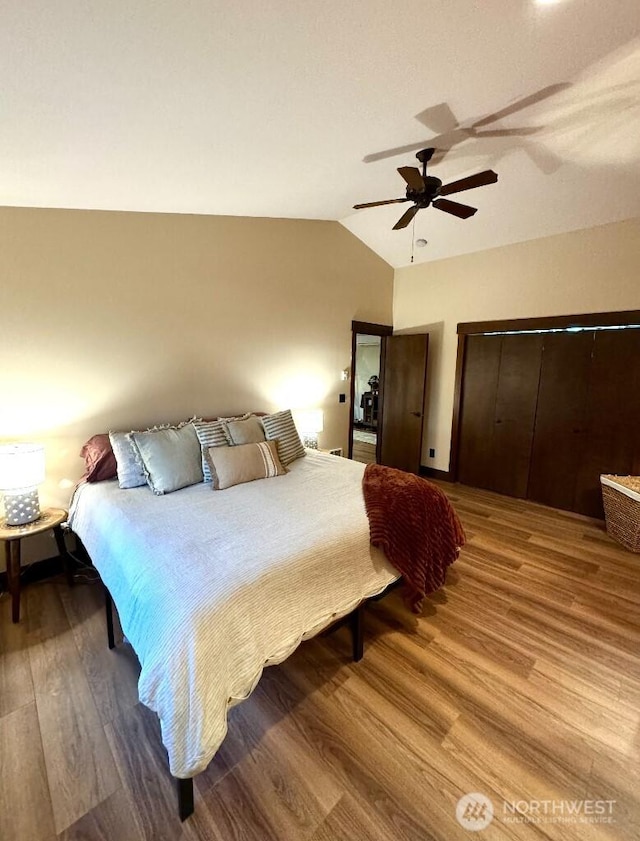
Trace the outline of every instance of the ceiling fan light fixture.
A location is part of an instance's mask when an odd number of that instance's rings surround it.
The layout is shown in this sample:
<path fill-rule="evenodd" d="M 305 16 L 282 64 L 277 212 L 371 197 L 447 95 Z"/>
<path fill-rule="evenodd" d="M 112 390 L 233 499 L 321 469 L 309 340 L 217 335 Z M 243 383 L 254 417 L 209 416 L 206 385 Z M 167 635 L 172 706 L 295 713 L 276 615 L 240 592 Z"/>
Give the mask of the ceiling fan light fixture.
<path fill-rule="evenodd" d="M 415 240 L 415 241 L 416 246 L 421 248 L 427 246 L 428 242 L 425 238 L 419 238 Z"/>

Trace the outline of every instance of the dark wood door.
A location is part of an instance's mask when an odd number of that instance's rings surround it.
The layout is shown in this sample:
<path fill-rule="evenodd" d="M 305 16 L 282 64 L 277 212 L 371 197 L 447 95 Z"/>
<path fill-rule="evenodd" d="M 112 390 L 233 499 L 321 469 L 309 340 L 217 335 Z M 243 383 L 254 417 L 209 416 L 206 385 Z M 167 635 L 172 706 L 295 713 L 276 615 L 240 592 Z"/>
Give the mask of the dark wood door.
<path fill-rule="evenodd" d="M 531 449 L 534 429 L 542 343 L 541 334 L 515 334 L 511 335 L 486 335 L 468 336 L 466 340 L 460 435 L 460 453 L 458 479 L 465 484 L 485 488 L 516 497 L 526 497 Z"/>
<path fill-rule="evenodd" d="M 603 473 L 638 474 L 640 470 L 640 329 L 620 329 L 531 334 L 475 335 L 466 338 L 462 388 L 458 478 L 461 482 L 596 517 L 603 517 L 599 476 Z"/>
<path fill-rule="evenodd" d="M 593 352 L 589 376 L 588 430 L 577 476 L 574 511 L 596 517 L 603 517 L 599 476 L 604 473 L 632 474 L 637 468 L 638 440 L 640 436 L 640 329 L 596 331 Z"/>
<path fill-rule="evenodd" d="M 491 489 L 493 485 L 493 439 L 496 399 L 500 366 L 500 359 L 502 344 L 502 336 L 469 335 L 466 339 L 464 362 L 463 387 L 461 405 L 462 421 L 460 429 L 458 478 L 460 482 L 475 487 Z"/>
<path fill-rule="evenodd" d="M 427 333 L 413 335 L 390 336 L 385 339 L 383 393 L 382 398 L 382 429 L 380 447 L 380 460 L 382 464 L 417 473 L 420 469 L 423 427 L 423 407 L 425 394 L 428 339 Z"/>
<path fill-rule="evenodd" d="M 496 397 L 494 431 L 491 451 L 492 455 L 492 489 L 500 493 L 525 499 L 527 492 L 531 451 L 534 431 L 543 337 L 539 334 L 514 334 L 502 336 L 500 367 Z"/>
<path fill-rule="evenodd" d="M 584 450 L 588 427 L 589 378 L 595 333 L 591 331 L 578 333 L 561 332 L 544 334 L 544 339 L 535 428 L 529 477 L 528 498 L 552 507 L 569 510 L 574 508 L 577 478 Z"/>

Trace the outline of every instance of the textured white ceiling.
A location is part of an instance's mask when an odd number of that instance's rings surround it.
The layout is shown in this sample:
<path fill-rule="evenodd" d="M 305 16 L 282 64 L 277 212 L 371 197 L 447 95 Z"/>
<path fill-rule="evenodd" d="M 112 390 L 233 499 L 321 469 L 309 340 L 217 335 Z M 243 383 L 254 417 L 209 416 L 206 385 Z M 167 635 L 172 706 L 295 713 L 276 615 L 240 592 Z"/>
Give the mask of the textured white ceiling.
<path fill-rule="evenodd" d="M 416 216 L 415 237 L 428 239 L 428 247 L 415 249 L 416 263 L 640 215 L 640 10 L 637 0 L 561 0 L 549 6 L 530 0 L 409 0 L 394 4 L 380 0 L 257 3 L 249 0 L 111 0 L 102 4 L 76 0 L 5 0 L 0 13 L 0 62 L 3 80 L 0 141 L 0 204 L 8 205 L 336 219 L 395 267 L 411 261 L 413 226 L 397 233 L 391 230 L 404 205 L 352 211 L 353 203 L 403 196 L 404 187 L 395 167 L 415 163 L 414 152 L 440 134 L 440 145 L 455 144 L 433 173 L 446 182 L 490 166 L 500 174 L 499 183 L 455 197 L 480 209 L 466 222 L 429 208 Z M 522 98 L 563 82 L 567 87 L 524 110 L 489 125 L 486 129 L 533 127 L 539 130 L 527 136 L 468 138 L 448 124 L 453 120 L 463 127 Z M 380 157 L 381 151 L 409 146 L 396 156 Z"/>

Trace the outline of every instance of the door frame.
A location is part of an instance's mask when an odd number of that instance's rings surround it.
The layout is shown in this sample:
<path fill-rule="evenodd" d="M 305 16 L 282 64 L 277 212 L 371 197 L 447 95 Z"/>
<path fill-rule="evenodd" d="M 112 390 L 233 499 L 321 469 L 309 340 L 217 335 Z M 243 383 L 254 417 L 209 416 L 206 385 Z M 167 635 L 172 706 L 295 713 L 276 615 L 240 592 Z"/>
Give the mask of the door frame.
<path fill-rule="evenodd" d="M 450 473 L 452 481 L 458 481 L 459 453 L 464 367 L 467 335 L 501 332 L 522 332 L 538 330 L 565 329 L 576 327 L 590 328 L 640 325 L 640 309 L 629 311 L 619 311 L 503 320 L 498 321 L 464 322 L 457 325 L 458 344 L 455 377 L 450 458 Z"/>
<path fill-rule="evenodd" d="M 380 457 L 381 437 L 383 421 L 383 402 L 382 397 L 384 389 L 384 376 L 386 352 L 386 337 L 392 335 L 393 327 L 388 325 L 351 320 L 352 340 L 350 375 L 350 405 L 348 443 L 348 458 L 352 459 L 353 448 L 354 407 L 355 395 L 355 370 L 356 366 L 357 334 L 381 336 L 380 353 L 380 367 L 377 433 L 376 442 L 376 460 L 379 464 Z"/>

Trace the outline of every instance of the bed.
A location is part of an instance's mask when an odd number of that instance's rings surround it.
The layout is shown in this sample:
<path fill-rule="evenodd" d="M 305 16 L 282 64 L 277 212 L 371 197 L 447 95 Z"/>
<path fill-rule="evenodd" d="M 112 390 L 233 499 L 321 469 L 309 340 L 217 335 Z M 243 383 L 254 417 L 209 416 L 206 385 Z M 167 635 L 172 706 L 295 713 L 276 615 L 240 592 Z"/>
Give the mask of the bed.
<path fill-rule="evenodd" d="M 382 593 L 400 574 L 371 543 L 361 487 L 364 464 L 309 450 L 305 456 L 290 464 L 286 475 L 243 484 L 215 492 L 204 482 L 164 496 L 154 496 L 147 486 L 121 490 L 116 480 L 81 485 L 74 496 L 69 524 L 87 550 L 117 608 L 124 634 L 140 660 L 139 698 L 158 714 L 171 772 L 177 778 L 181 818 L 193 811 L 192 777 L 206 768 L 226 735 L 228 709 L 251 694 L 265 666 L 285 660 L 301 642 L 357 609 L 364 600 Z"/>

